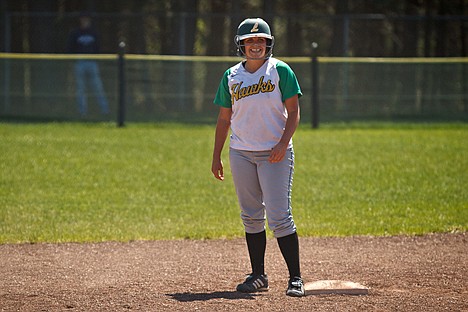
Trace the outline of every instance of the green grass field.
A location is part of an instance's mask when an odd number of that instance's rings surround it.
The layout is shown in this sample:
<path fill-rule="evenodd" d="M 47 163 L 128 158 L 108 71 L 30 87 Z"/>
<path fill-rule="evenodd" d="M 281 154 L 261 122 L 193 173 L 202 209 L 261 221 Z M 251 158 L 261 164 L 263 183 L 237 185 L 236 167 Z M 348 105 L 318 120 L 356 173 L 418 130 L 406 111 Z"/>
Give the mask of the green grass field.
<path fill-rule="evenodd" d="M 1 123 L 0 131 L 0 243 L 131 240 L 195 238 L 228 238 L 244 236 L 230 173 L 224 182 L 216 181 L 210 173 L 214 125 L 131 124 L 124 128 L 116 128 L 114 124 L 47 123 L 27 124 Z M 293 192 L 293 210 L 300 236 L 385 235 L 464 231 L 468 230 L 468 126 L 464 124 L 380 124 L 342 125 L 334 124 L 313 131 L 306 125 L 300 127 L 295 135 L 296 169 Z M 225 152 L 224 163 L 228 167 L 229 163 Z"/>

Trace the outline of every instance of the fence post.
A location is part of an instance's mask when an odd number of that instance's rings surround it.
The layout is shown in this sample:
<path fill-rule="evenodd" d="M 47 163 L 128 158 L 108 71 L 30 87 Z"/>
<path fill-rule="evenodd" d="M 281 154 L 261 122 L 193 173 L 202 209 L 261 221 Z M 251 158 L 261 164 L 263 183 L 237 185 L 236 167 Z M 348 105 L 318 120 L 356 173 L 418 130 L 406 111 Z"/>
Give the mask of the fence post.
<path fill-rule="evenodd" d="M 125 122 L 126 95 L 126 91 L 125 89 L 126 85 L 125 76 L 125 42 L 119 42 L 118 59 L 118 73 L 119 95 L 118 110 L 117 123 L 118 127 L 123 127 Z"/>
<path fill-rule="evenodd" d="M 318 95 L 319 91 L 318 72 L 318 62 L 316 49 L 318 48 L 318 44 L 314 41 L 312 44 L 312 61 L 311 65 L 312 73 L 312 122 L 312 128 L 317 129 L 319 125 L 319 104 Z"/>

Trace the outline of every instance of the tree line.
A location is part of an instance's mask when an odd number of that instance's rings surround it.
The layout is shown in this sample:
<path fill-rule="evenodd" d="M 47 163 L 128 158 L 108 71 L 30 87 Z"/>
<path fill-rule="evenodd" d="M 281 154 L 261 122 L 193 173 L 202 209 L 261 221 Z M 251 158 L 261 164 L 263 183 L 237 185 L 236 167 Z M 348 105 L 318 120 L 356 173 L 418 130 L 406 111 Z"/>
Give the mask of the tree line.
<path fill-rule="evenodd" d="M 116 53 L 119 42 L 125 41 L 127 53 L 177 55 L 209 55 L 218 56 L 235 55 L 234 35 L 238 24 L 246 17 L 263 17 L 270 25 L 276 40 L 274 54 L 282 56 L 308 56 L 312 53 L 311 43 L 316 42 L 319 46 L 317 53 L 322 56 L 403 57 L 451 57 L 468 55 L 468 6 L 466 0 L 373 0 L 220 0 L 99 0 L 1 0 L 1 48 L 2 52 L 37 53 L 64 53 L 68 33 L 76 26 L 79 12 L 88 11 L 93 15 L 94 25 L 101 35 L 101 53 Z"/>

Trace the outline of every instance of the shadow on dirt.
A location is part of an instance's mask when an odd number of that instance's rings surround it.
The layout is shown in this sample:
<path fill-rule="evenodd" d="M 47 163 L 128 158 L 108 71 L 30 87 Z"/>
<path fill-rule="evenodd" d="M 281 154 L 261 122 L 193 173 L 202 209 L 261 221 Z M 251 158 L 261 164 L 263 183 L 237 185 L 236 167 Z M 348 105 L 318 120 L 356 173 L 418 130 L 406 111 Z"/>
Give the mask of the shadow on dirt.
<path fill-rule="evenodd" d="M 180 302 L 206 301 L 214 299 L 228 299 L 232 300 L 241 299 L 248 299 L 250 300 L 255 298 L 256 294 L 241 293 L 236 291 L 225 291 L 221 292 L 201 293 L 190 293 L 190 292 L 170 294 L 165 294 Z"/>

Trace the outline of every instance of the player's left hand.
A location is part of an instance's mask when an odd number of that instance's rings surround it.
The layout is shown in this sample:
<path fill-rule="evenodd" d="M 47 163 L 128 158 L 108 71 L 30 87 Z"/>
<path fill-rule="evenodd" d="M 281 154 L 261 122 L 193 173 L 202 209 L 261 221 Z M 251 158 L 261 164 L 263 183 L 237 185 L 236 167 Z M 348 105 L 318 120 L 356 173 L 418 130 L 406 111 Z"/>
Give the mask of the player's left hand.
<path fill-rule="evenodd" d="M 270 154 L 269 161 L 271 163 L 277 163 L 283 160 L 287 150 L 288 144 L 285 144 L 280 142 L 273 148 Z"/>

